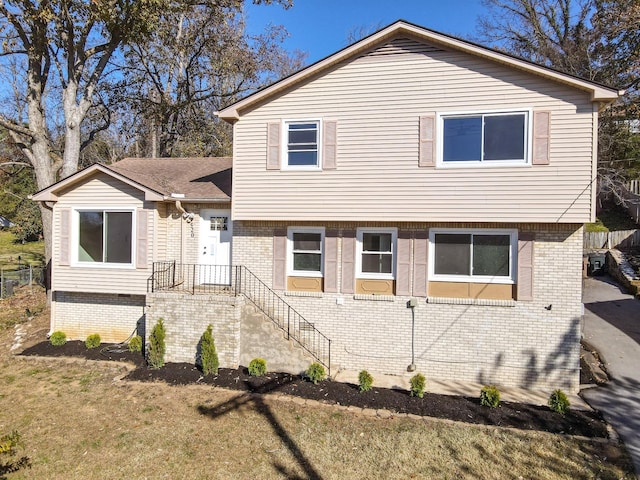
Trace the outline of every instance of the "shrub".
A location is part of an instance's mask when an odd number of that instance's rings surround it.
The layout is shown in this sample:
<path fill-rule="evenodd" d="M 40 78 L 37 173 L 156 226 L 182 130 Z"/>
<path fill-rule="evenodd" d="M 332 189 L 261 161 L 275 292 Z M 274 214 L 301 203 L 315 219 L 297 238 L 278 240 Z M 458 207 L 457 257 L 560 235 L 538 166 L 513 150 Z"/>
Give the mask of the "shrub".
<path fill-rule="evenodd" d="M 0 435 L 0 478 L 6 478 L 3 474 L 16 472 L 21 469 L 27 467 L 31 467 L 30 459 L 26 456 L 23 456 L 16 460 L 12 459 L 16 456 L 18 447 L 22 448 L 21 435 L 16 431 L 14 431 L 10 434 Z"/>
<path fill-rule="evenodd" d="M 201 363 L 203 374 L 206 375 L 213 373 L 214 375 L 218 375 L 219 362 L 212 333 L 212 326 L 210 323 L 201 338 Z"/>
<path fill-rule="evenodd" d="M 140 335 L 136 335 L 129 340 L 128 344 L 128 348 L 130 352 L 134 353 L 141 352 L 142 350 L 142 338 Z"/>
<path fill-rule="evenodd" d="M 322 380 L 326 379 L 326 373 L 324 368 L 319 362 L 313 362 L 308 368 L 305 373 L 307 378 L 315 384 Z"/>
<path fill-rule="evenodd" d="M 494 386 L 485 386 L 481 389 L 480 398 L 480 402 L 482 406 L 486 406 L 491 408 L 495 408 L 499 406 L 500 400 L 500 393 L 498 389 Z"/>
<path fill-rule="evenodd" d="M 166 351 L 165 337 L 166 335 L 165 329 L 162 318 L 160 318 L 154 327 L 149 338 L 148 361 L 149 365 L 153 368 L 160 368 L 165 364 L 164 358 Z"/>
<path fill-rule="evenodd" d="M 50 343 L 54 346 L 60 346 L 64 345 L 67 341 L 67 338 L 65 333 L 61 331 L 56 331 L 51 334 L 50 339 Z"/>
<path fill-rule="evenodd" d="M 101 339 L 100 335 L 96 333 L 97 334 L 92 334 L 87 337 L 85 341 L 85 345 L 87 349 L 90 349 L 99 347 L 101 343 Z"/>
<path fill-rule="evenodd" d="M 420 373 L 416 373 L 410 380 L 410 394 L 413 398 L 413 396 L 423 399 L 426 382 L 425 376 Z"/>
<path fill-rule="evenodd" d="M 550 396 L 548 403 L 548 405 L 552 411 L 564 415 L 569 409 L 570 403 L 565 393 L 561 390 L 557 388 Z"/>
<path fill-rule="evenodd" d="M 371 374 L 366 370 L 362 370 L 359 374 L 358 378 L 359 386 L 359 392 L 366 392 L 372 389 L 373 382 L 373 378 Z"/>
<path fill-rule="evenodd" d="M 249 364 L 248 369 L 249 375 L 258 377 L 264 375 L 267 370 L 266 364 L 266 360 L 259 358 L 254 358 Z"/>

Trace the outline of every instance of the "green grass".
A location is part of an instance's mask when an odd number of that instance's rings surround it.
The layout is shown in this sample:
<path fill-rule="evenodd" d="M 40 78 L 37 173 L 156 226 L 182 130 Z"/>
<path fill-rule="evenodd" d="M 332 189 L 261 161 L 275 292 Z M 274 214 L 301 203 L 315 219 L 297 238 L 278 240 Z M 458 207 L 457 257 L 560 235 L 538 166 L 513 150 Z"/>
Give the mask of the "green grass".
<path fill-rule="evenodd" d="M 44 264 L 44 241 L 30 242 L 24 244 L 20 243 L 15 243 L 15 237 L 10 231 L 0 231 L 0 267 L 4 270 L 16 270 L 20 266 L 28 265 L 41 266 Z"/>
<path fill-rule="evenodd" d="M 600 211 L 594 223 L 588 223 L 584 226 L 587 232 L 601 232 L 625 230 L 632 230 L 640 228 L 640 226 L 634 222 L 628 213 L 623 207 L 613 205 Z"/>

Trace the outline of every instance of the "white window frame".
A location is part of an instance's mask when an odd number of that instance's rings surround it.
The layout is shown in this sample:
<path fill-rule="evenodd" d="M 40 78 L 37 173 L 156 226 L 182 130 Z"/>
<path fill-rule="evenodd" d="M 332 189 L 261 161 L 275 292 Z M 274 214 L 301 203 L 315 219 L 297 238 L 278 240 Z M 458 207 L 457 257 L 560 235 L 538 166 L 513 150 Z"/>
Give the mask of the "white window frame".
<path fill-rule="evenodd" d="M 397 252 L 397 228 L 381 227 L 363 227 L 357 229 L 356 236 L 356 278 L 369 279 L 374 279 L 395 280 L 396 274 Z M 362 272 L 362 265 L 363 245 L 363 233 L 390 233 L 392 236 L 392 245 L 391 249 L 392 259 L 391 263 L 392 267 L 392 271 L 390 274 L 380 273 Z"/>
<path fill-rule="evenodd" d="M 527 167 L 531 166 L 532 151 L 533 127 L 533 108 L 512 108 L 514 109 L 484 110 L 438 112 L 437 117 L 437 143 L 436 166 L 440 168 L 467 168 L 471 167 L 480 168 L 507 167 Z M 511 114 L 525 114 L 525 147 L 524 152 L 525 156 L 525 160 L 483 160 L 477 161 L 473 160 L 467 161 L 444 161 L 444 120 L 448 118 L 454 118 L 484 116 L 491 116 L 508 115 Z M 484 140 L 484 129 L 483 131 L 483 142 Z"/>
<path fill-rule="evenodd" d="M 120 269 L 135 269 L 136 239 L 136 227 L 137 223 L 136 212 L 137 209 L 133 207 L 107 206 L 83 206 L 81 207 L 74 207 L 72 211 L 72 232 L 71 230 L 72 240 L 71 251 L 72 259 L 71 266 L 78 267 Z M 131 213 L 131 262 L 129 263 L 88 262 L 79 260 L 80 224 L 80 212 L 103 212 Z"/>
<path fill-rule="evenodd" d="M 517 229 L 476 229 L 454 228 L 430 228 L 429 233 L 428 261 L 429 263 L 429 281 L 454 282 L 483 283 L 508 284 L 517 284 L 517 265 L 518 233 Z M 509 259 L 510 265 L 510 273 L 508 277 L 485 276 L 475 275 L 444 275 L 435 273 L 435 261 L 436 249 L 435 234 L 462 234 L 503 235 L 509 235 L 510 239 Z M 473 256 L 471 255 L 470 260 L 473 265 Z M 471 253 L 472 255 L 473 251 L 471 244 Z"/>
<path fill-rule="evenodd" d="M 291 120 L 287 119 L 282 121 L 281 150 L 282 165 L 281 170 L 293 170 L 318 171 L 322 170 L 322 121 L 316 118 L 316 119 Z M 289 125 L 296 124 L 310 124 L 312 123 L 317 125 L 317 165 L 289 165 L 289 152 L 288 143 Z"/>
<path fill-rule="evenodd" d="M 287 228 L 287 276 L 310 277 L 323 278 L 324 274 L 324 261 L 325 231 L 325 227 L 294 227 L 296 226 Z M 309 271 L 305 270 L 294 270 L 294 249 L 293 234 L 295 233 L 319 233 L 321 237 L 320 253 L 321 257 L 320 266 L 320 272 Z M 314 251 L 300 251 L 303 253 L 317 253 Z"/>

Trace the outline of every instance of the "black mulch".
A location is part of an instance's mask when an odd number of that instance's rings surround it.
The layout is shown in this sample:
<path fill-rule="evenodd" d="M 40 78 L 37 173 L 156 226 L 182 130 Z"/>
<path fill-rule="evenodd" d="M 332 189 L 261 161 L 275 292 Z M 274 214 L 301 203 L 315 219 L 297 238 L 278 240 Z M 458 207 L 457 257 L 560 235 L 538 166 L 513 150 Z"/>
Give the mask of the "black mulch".
<path fill-rule="evenodd" d="M 152 369 L 146 366 L 141 355 L 128 352 L 125 348 L 110 345 L 90 350 L 86 349 L 83 342 L 69 342 L 61 347 L 53 347 L 46 341 L 24 350 L 23 355 L 58 356 L 76 356 L 96 360 L 115 360 L 132 362 L 137 368 L 124 377 L 129 380 L 144 381 L 163 381 L 171 385 L 204 384 L 255 393 L 278 393 L 321 401 L 329 404 L 346 405 L 375 409 L 384 409 L 399 413 L 408 413 L 469 423 L 500 426 L 592 437 L 608 438 L 606 423 L 599 412 L 572 410 L 563 416 L 550 411 L 547 407 L 503 401 L 497 409 L 480 406 L 478 398 L 452 396 L 426 393 L 422 399 L 411 397 L 407 391 L 375 387 L 369 392 L 359 393 L 357 385 L 323 380 L 316 385 L 297 376 L 283 373 L 269 373 L 262 377 L 250 377 L 246 368 L 232 369 L 220 369 L 218 375 L 203 376 L 201 371 L 191 364 L 183 363 L 170 363 L 159 369 Z"/>

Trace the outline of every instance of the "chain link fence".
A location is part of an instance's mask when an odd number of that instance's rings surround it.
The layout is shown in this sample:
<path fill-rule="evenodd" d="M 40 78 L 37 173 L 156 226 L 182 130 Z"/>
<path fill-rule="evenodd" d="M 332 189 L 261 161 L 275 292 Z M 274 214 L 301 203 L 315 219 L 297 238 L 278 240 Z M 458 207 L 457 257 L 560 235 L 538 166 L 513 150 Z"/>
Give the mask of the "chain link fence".
<path fill-rule="evenodd" d="M 7 271 L 0 269 L 0 299 L 8 297 L 13 295 L 16 288 L 20 286 L 37 284 L 43 286 L 44 286 L 44 268 L 29 266 L 18 270 Z"/>

